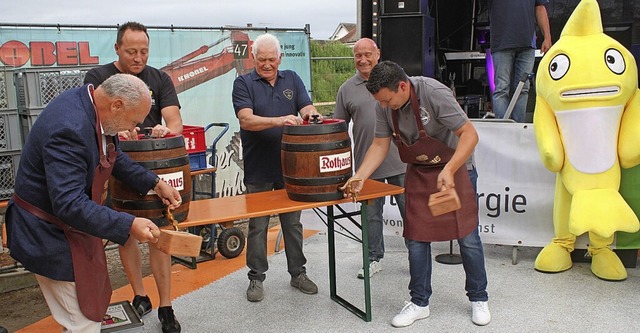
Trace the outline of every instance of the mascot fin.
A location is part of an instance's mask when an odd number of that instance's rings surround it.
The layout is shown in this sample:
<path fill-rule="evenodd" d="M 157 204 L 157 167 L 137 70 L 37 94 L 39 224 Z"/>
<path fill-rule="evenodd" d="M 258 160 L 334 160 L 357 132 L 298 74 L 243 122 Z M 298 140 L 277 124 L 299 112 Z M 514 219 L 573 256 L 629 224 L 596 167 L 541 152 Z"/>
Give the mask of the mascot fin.
<path fill-rule="evenodd" d="M 634 232 L 640 230 L 640 223 L 637 216 L 621 196 L 618 191 L 611 189 L 594 189 L 592 190 L 584 190 L 574 193 L 570 211 L 569 229 L 572 234 L 578 235 L 588 232 L 592 232 L 602 237 L 611 237 L 615 231 Z"/>
<path fill-rule="evenodd" d="M 578 5 L 570 17 L 562 30 L 561 37 L 568 36 L 585 36 L 603 33 L 602 21 L 601 19 L 600 10 L 596 0 L 583 0 Z M 590 22 L 587 24 L 584 22 Z"/>

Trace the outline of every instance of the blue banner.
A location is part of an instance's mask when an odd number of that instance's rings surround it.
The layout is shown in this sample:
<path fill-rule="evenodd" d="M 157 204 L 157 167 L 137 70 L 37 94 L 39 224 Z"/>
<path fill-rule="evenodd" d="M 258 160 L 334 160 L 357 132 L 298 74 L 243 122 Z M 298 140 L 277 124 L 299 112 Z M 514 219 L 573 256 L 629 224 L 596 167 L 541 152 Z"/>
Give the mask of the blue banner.
<path fill-rule="evenodd" d="M 268 32 L 276 36 L 280 41 L 283 56 L 280 68 L 294 70 L 299 74 L 308 90 L 311 91 L 311 80 L 309 36 L 304 29 L 199 28 L 165 27 L 159 28 L 149 27 L 150 47 L 148 65 L 161 69 L 170 75 L 178 92 L 184 125 L 205 126 L 210 123 L 229 123 L 229 131 L 217 142 L 217 191 L 220 196 L 233 195 L 244 192 L 241 149 L 239 143 L 239 125 L 232 106 L 231 95 L 233 82 L 236 77 L 253 70 L 253 61 L 250 55 L 252 41 L 261 34 Z M 74 66 L 97 66 L 118 60 L 114 47 L 116 39 L 117 27 L 70 26 L 66 27 L 48 26 L 0 26 L 0 66 L 4 66 L 5 71 L 21 68 L 35 69 Z M 214 127 L 207 134 L 207 145 L 211 145 L 218 133 L 213 133 L 219 129 Z"/>

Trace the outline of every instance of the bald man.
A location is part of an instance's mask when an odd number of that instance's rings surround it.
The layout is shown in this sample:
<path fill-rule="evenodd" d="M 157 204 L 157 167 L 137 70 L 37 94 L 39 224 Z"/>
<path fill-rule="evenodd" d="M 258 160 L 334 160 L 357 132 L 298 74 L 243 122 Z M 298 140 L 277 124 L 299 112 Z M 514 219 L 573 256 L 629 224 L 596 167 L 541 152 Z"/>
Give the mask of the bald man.
<path fill-rule="evenodd" d="M 380 52 L 375 42 L 368 38 L 361 38 L 354 46 L 354 62 L 357 73 L 343 84 L 339 89 L 336 99 L 336 104 L 333 117 L 337 119 L 343 119 L 348 123 L 353 121 L 353 135 L 355 144 L 354 151 L 356 170 L 361 165 L 367 150 L 373 141 L 376 121 L 375 107 L 377 102 L 366 88 L 366 83 L 373 68 L 378 63 L 380 56 Z M 368 231 L 369 247 L 368 251 L 369 263 L 369 274 L 372 275 L 382 270 L 380 262 L 384 255 L 383 220 L 383 208 L 386 198 L 377 198 L 367 210 Z M 406 166 L 400 159 L 395 145 L 390 145 L 390 152 L 382 163 L 370 178 L 379 181 L 400 186 L 404 186 L 404 177 Z M 404 206 L 405 202 L 403 193 L 393 196 L 404 221 Z M 357 277 L 363 279 L 365 270 L 361 268 L 358 273 Z"/>
<path fill-rule="evenodd" d="M 65 91 L 48 104 L 34 123 L 22 151 L 22 156 L 15 180 L 15 193 L 7 208 L 5 219 L 11 256 L 34 274 L 54 319 L 63 327 L 63 332 L 100 332 L 102 319 L 112 296 L 102 238 L 121 245 L 132 239 L 143 242 L 158 242 L 150 232 L 159 230 L 151 220 L 115 210 L 102 205 L 106 194 L 104 190 L 110 175 L 129 185 L 139 193 L 147 193 L 152 188 L 162 200 L 173 209 L 179 207 L 180 193 L 119 150 L 119 142 L 116 136 L 119 131 L 131 130 L 146 117 L 151 106 L 149 90 L 143 81 L 130 74 L 115 74 L 96 88 L 89 84 Z"/>

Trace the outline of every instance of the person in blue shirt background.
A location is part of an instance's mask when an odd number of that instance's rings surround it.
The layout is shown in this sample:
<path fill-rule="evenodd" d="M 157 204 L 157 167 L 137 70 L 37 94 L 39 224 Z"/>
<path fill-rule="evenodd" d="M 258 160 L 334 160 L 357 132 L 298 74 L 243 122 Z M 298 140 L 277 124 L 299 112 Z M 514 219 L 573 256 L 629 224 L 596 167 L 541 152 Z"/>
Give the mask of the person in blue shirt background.
<path fill-rule="evenodd" d="M 489 0 L 490 15 L 491 53 L 495 71 L 495 89 L 493 94 L 492 109 L 497 119 L 502 119 L 506 113 L 512 94 L 523 75 L 533 71 L 535 58 L 536 38 L 536 23 L 540 29 L 544 37 L 540 49 L 543 54 L 552 46 L 549 21 L 545 5 L 550 2 L 546 0 Z M 524 85 L 510 117 L 517 122 L 524 122 L 530 84 L 528 79 Z"/>

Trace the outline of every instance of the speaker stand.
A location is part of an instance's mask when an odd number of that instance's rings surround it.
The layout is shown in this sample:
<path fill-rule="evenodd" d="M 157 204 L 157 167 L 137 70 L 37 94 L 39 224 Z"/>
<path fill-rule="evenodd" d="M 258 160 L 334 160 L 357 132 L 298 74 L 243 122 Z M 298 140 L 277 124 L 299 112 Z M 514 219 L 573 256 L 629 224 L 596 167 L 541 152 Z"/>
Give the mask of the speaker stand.
<path fill-rule="evenodd" d="M 440 254 L 436 256 L 435 257 L 436 262 L 443 264 L 453 265 L 460 264 L 462 263 L 462 259 L 460 255 L 458 254 L 454 254 L 453 251 L 453 240 L 451 240 L 450 243 L 450 249 L 449 253 L 441 254 Z"/>

